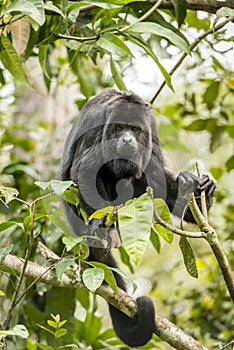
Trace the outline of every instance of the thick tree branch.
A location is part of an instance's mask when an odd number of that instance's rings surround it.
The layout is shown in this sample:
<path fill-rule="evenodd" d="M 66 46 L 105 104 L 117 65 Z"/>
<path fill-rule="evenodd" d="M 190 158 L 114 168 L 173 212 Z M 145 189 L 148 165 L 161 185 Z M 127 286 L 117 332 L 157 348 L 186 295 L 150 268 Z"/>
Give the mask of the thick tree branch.
<path fill-rule="evenodd" d="M 234 4 L 233 0 L 228 0 L 224 1 L 220 0 L 187 0 L 187 9 L 197 11 L 197 10 L 204 11 L 210 13 L 216 13 L 218 9 L 222 7 L 226 7 L 233 8 L 234 10 Z M 163 9 L 175 9 L 171 0 L 163 0 L 158 8 Z M 81 11 L 89 11 L 97 6 L 93 5 L 87 5 L 82 7 L 81 6 Z M 148 0 L 147 3 L 153 5 L 159 0 Z"/>
<path fill-rule="evenodd" d="M 204 11 L 210 13 L 216 13 L 216 11 L 222 7 L 227 7 L 234 8 L 234 1 L 232 0 L 228 0 L 224 1 L 220 0 L 187 0 L 187 9 L 196 11 L 199 10 Z M 174 7 L 171 0 L 164 0 L 159 7 L 159 8 L 166 9 L 173 9 Z M 149 0 L 148 3 L 153 4 L 157 1 L 155 0 Z"/>
<path fill-rule="evenodd" d="M 165 318 L 157 314 L 155 319 L 156 327 L 156 333 L 161 339 L 169 344 L 174 348 L 180 350 L 208 350 L 189 335 L 185 334 L 182 330 Z M 72 277 L 68 277 L 68 274 L 63 274 L 61 281 L 57 279 L 55 272 L 34 262 L 28 262 L 25 272 L 25 277 L 35 280 L 39 280 L 44 283 L 50 285 L 67 288 L 72 288 L 87 289 L 80 280 L 80 276 L 76 275 L 75 271 L 71 272 Z M 115 294 L 113 290 L 107 285 L 103 285 L 95 292 L 105 299 L 109 303 L 113 305 L 131 317 L 133 317 L 137 311 L 137 307 L 135 299 L 130 296 L 120 289 L 118 290 L 118 294 Z M 22 270 L 24 267 L 24 260 L 10 254 L 4 258 L 3 264 L 14 270 L 17 274 L 21 274 Z"/>

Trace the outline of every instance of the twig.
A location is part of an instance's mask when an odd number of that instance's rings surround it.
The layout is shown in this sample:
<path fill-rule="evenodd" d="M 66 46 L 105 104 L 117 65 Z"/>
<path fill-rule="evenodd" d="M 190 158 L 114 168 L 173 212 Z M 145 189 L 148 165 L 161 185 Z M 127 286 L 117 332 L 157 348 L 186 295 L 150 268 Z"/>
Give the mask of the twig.
<path fill-rule="evenodd" d="M 204 189 L 202 192 L 201 190 L 201 205 L 202 213 L 206 222 L 208 223 L 208 214 L 206 202 L 206 197 Z M 198 178 L 201 179 L 202 179 L 202 175 L 203 176 L 200 164 L 197 161 L 196 163 L 196 169 L 198 174 Z"/>
<path fill-rule="evenodd" d="M 215 32 L 222 28 L 228 23 L 234 21 L 234 16 L 231 16 L 219 24 L 215 26 L 215 27 L 208 30 L 199 36 L 195 40 L 190 46 L 190 51 L 191 51 L 206 37 L 210 34 Z M 188 54 L 186 53 L 184 53 L 175 65 L 171 70 L 169 73 L 171 77 L 180 66 Z M 159 95 L 163 88 L 166 84 L 165 79 L 152 98 L 150 102 L 150 104 L 153 104 Z"/>

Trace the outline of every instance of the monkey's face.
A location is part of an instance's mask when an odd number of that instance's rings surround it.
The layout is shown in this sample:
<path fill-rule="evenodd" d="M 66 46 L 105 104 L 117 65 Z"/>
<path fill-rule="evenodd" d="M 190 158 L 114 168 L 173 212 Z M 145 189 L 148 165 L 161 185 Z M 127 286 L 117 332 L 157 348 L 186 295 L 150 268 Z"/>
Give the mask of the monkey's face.
<path fill-rule="evenodd" d="M 140 177 L 146 166 L 151 156 L 152 150 L 152 146 L 150 122 L 141 106 L 127 103 L 122 103 L 112 109 L 113 110 L 107 118 L 107 122 L 104 127 L 103 131 L 102 150 L 104 161 L 108 162 L 114 172 L 117 174 L 121 173 L 121 176 L 128 176 Z M 124 169 L 126 174 L 122 174 Z"/>

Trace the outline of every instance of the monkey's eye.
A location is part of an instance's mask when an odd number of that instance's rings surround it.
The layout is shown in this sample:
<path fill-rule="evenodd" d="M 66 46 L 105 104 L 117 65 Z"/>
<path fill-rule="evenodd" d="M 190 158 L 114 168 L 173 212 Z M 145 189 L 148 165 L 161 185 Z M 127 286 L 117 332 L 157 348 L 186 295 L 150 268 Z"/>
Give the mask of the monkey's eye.
<path fill-rule="evenodd" d="M 132 126 L 131 129 L 135 134 L 139 134 L 141 130 L 140 128 L 136 126 Z"/>
<path fill-rule="evenodd" d="M 118 131 L 122 131 L 124 127 L 124 126 L 120 124 L 116 124 L 115 126 L 115 130 Z"/>

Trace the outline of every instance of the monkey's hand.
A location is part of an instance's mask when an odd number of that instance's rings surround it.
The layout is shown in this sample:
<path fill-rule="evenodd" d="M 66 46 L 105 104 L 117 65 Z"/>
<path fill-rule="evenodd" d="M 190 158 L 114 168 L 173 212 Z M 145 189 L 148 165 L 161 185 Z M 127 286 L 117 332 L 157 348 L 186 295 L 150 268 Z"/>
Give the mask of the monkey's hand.
<path fill-rule="evenodd" d="M 200 179 L 196 176 L 190 172 L 186 171 L 184 171 L 179 174 L 177 178 L 178 188 L 178 196 L 181 198 L 185 197 L 188 193 L 194 192 L 196 197 L 199 197 L 202 191 L 205 191 L 208 202 L 212 202 L 213 195 L 216 187 L 216 185 L 212 179 L 209 176 L 205 175 Z"/>
<path fill-rule="evenodd" d="M 105 218 L 101 218 L 103 219 L 93 219 L 89 225 L 87 227 L 85 231 L 85 235 L 89 237 L 87 237 L 87 242 L 89 246 L 92 246 L 98 248 L 119 248 L 121 245 L 121 241 L 118 228 L 111 228 L 107 229 L 105 226 Z"/>

